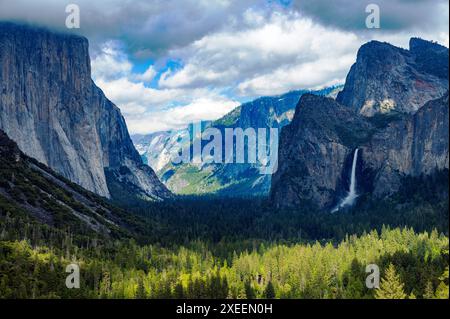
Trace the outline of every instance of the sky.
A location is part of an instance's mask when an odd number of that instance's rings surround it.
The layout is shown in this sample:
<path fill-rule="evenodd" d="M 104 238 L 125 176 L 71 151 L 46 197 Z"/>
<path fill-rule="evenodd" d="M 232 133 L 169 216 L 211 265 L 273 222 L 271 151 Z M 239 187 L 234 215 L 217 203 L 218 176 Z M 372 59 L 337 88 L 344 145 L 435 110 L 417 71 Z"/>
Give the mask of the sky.
<path fill-rule="evenodd" d="M 316 89 L 343 83 L 361 45 L 371 40 L 385 41 L 407 49 L 410 37 L 417 36 L 449 46 L 449 0 L 187 0 L 67 0 L 0 0 L 0 20 L 31 23 L 60 31 L 80 34 L 89 38 L 93 80 L 122 111 L 131 134 L 142 134 L 185 127 L 189 123 L 220 118 L 242 103 L 261 96 L 282 94 L 295 89 Z M 80 28 L 68 30 L 64 24 L 68 14 L 64 11 L 68 4 L 77 4 L 80 9 Z M 380 29 L 368 29 L 366 23 L 368 4 L 377 4 L 380 10 Z"/>

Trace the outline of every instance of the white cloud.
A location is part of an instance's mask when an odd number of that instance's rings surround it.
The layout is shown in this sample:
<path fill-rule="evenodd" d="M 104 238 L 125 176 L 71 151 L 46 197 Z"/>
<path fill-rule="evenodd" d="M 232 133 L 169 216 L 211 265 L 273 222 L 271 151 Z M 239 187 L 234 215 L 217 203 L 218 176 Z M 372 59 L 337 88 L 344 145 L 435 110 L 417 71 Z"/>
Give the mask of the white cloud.
<path fill-rule="evenodd" d="M 313 89 L 343 83 L 350 67 L 354 63 L 358 49 L 365 42 L 375 39 L 406 47 L 411 36 L 420 36 L 426 39 L 439 40 L 448 46 L 448 31 L 439 31 L 435 33 L 426 30 L 353 32 L 323 25 L 297 12 L 278 8 L 270 12 L 263 9 L 247 9 L 233 19 L 228 27 L 205 35 L 187 45 L 172 49 L 167 56 L 151 65 L 142 73 L 132 72 L 133 66 L 119 42 L 107 42 L 93 61 L 93 69 L 96 82 L 105 92 L 107 96 L 121 108 L 132 133 L 145 133 L 182 127 L 194 121 L 216 119 L 227 113 L 238 104 L 235 99 L 249 100 L 260 95 L 276 95 L 295 89 Z M 156 67 L 164 64 L 169 59 L 180 60 L 182 66 L 161 74 L 157 88 L 148 86 L 160 72 Z M 235 96 L 230 98 L 223 96 L 225 91 Z"/>
<path fill-rule="evenodd" d="M 133 65 L 128 59 L 126 55 L 120 51 L 120 43 L 113 41 L 107 41 L 101 46 L 100 50 L 92 60 L 91 62 L 93 73 L 93 78 L 110 79 L 114 79 L 119 77 L 128 76 L 131 72 Z"/>
<path fill-rule="evenodd" d="M 268 16 L 263 12 L 249 10 L 244 14 L 251 23 L 238 32 L 227 31 L 209 35 L 184 48 L 172 51 L 171 55 L 184 58 L 186 62 L 183 69 L 175 71 L 169 71 L 161 77 L 159 84 L 161 88 L 191 88 L 205 85 L 228 86 L 233 83 L 235 87 L 240 87 L 238 93 L 247 97 L 265 94 L 276 94 L 285 92 L 291 89 L 316 87 L 332 82 L 343 81 L 349 68 L 354 61 L 358 47 L 363 43 L 355 34 L 331 29 L 321 26 L 294 12 L 275 12 Z"/>
<path fill-rule="evenodd" d="M 228 113 L 238 106 L 238 102 L 218 96 L 210 96 L 212 97 L 200 98 L 192 101 L 190 104 L 159 111 L 140 114 L 137 116 L 128 116 L 127 121 L 128 127 L 133 133 L 144 134 L 151 132 L 162 131 L 186 127 L 187 124 L 217 119 Z"/>
<path fill-rule="evenodd" d="M 241 95 L 250 95 L 254 94 L 263 95 L 270 95 L 277 94 L 300 88 L 318 89 L 329 86 L 343 84 L 343 74 L 342 70 L 348 70 L 350 66 L 354 63 L 354 54 L 348 54 L 340 57 L 328 58 L 321 58 L 316 61 L 295 65 L 286 65 L 282 66 L 271 73 L 265 74 L 243 82 L 239 84 L 238 88 Z"/>
<path fill-rule="evenodd" d="M 362 44 L 373 39 L 380 40 L 391 40 L 393 44 L 406 46 L 411 36 L 420 36 L 426 39 L 436 40 L 448 46 L 448 32 L 439 30 L 435 31 L 417 29 L 392 31 L 392 30 L 366 30 L 362 32 L 356 32 L 325 26 L 295 11 L 277 10 L 269 14 L 264 10 L 247 9 L 243 14 L 243 18 L 238 31 L 233 28 L 209 34 L 185 47 L 170 51 L 170 56 L 182 59 L 184 63 L 184 68 L 167 71 L 160 79 L 159 84 L 161 88 L 171 89 L 180 88 L 187 89 L 207 86 L 236 88 L 235 93 L 244 98 L 250 98 L 255 96 L 280 94 L 293 89 L 307 88 L 311 89 L 344 82 L 346 76 L 356 57 L 357 51 Z"/>
<path fill-rule="evenodd" d="M 148 69 L 142 74 L 136 74 L 134 78 L 139 81 L 148 82 L 152 81 L 155 76 L 156 76 L 157 72 L 153 66 L 154 65 L 152 65 L 148 67 Z"/>
<path fill-rule="evenodd" d="M 135 104 L 140 105 L 146 109 L 151 108 L 157 109 L 165 106 L 182 95 L 183 91 L 178 89 L 160 90 L 148 87 L 145 86 L 143 82 L 134 82 L 130 80 L 134 77 L 123 77 L 113 80 L 106 80 L 102 78 L 96 80 L 96 84 L 105 92 L 106 96 L 122 108 L 125 113 L 127 113 L 126 106 L 130 104 Z"/>
<path fill-rule="evenodd" d="M 150 87 L 145 84 L 152 80 L 157 73 L 154 66 L 150 66 L 145 72 L 141 73 L 132 72 L 132 64 L 121 50 L 118 43 L 108 42 L 102 46 L 101 52 L 97 54 L 92 63 L 94 81 L 104 92 L 106 96 L 120 108 L 126 119 L 129 130 L 133 133 L 147 133 L 184 127 L 191 123 L 203 120 L 214 120 L 219 118 L 234 109 L 239 103 L 223 96 L 216 90 L 204 88 L 195 88 L 191 89 L 177 88 L 161 89 Z"/>
<path fill-rule="evenodd" d="M 157 131 L 186 127 L 188 124 L 202 120 L 214 120 L 219 118 L 228 113 L 240 104 L 236 101 L 227 98 L 213 91 L 209 91 L 205 89 L 195 89 L 191 90 L 177 89 L 165 89 L 161 90 L 152 88 L 145 87 L 142 82 L 133 82 L 126 78 L 121 78 L 109 82 L 101 80 L 97 81 L 97 85 L 102 88 L 108 98 L 118 105 L 126 119 L 129 130 L 132 134 L 139 133 L 144 134 Z M 173 106 L 174 103 L 180 104 L 177 106 Z"/>

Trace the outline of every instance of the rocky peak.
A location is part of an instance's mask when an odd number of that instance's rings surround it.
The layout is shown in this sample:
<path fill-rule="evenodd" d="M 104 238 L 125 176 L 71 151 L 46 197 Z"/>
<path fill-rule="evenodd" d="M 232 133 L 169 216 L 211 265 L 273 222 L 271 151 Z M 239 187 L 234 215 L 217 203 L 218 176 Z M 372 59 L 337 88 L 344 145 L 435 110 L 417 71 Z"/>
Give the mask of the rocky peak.
<path fill-rule="evenodd" d="M 423 72 L 428 73 L 440 78 L 448 80 L 449 68 L 449 53 L 448 48 L 442 46 L 437 43 L 428 41 L 418 38 L 411 38 L 409 46 L 410 46 L 410 51 L 414 56 L 417 67 L 419 69 Z"/>
<path fill-rule="evenodd" d="M 365 116 L 373 116 L 380 113 L 386 114 L 391 112 L 414 113 L 428 101 L 441 97 L 448 89 L 448 49 L 435 43 L 419 39 L 413 37 L 410 44 L 410 50 L 399 48 L 387 43 L 372 41 L 362 46 L 358 53 L 356 62 L 352 67 L 348 75 L 344 89 L 338 94 L 337 101 L 342 104 L 353 108 Z"/>
<path fill-rule="evenodd" d="M 438 42 L 429 41 L 419 38 L 414 37 L 410 39 L 409 44 L 409 49 L 412 54 L 416 55 L 420 55 L 420 54 L 433 52 L 437 54 L 441 54 L 445 55 L 448 50 L 448 48 L 437 43 Z"/>

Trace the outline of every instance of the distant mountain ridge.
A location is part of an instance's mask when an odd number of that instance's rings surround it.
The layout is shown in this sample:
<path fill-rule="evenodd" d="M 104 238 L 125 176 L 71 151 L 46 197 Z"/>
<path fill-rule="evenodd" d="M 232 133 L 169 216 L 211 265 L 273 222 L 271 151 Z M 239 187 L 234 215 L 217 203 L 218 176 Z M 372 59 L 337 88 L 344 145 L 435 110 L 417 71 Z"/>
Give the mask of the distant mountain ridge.
<path fill-rule="evenodd" d="M 148 166 L 144 165 L 130 138 L 125 121 L 119 110 L 92 81 L 87 39 L 78 36 L 55 33 L 43 29 L 1 22 L 0 27 L 0 104 L 0 126 L 19 146 L 23 152 L 43 163 L 77 184 L 104 197 L 114 198 L 117 192 L 130 192 L 141 198 L 153 200 L 159 200 L 172 196 Z"/>
<path fill-rule="evenodd" d="M 190 164 L 172 165 L 170 155 L 172 150 L 179 146 L 178 141 L 189 134 L 189 128 L 168 132 L 158 132 L 144 136 L 131 136 L 144 161 L 153 168 L 161 179 L 173 192 L 186 195 L 199 195 L 240 196 L 267 195 L 270 188 L 270 175 L 260 175 L 258 165 L 244 164 L 206 164 L 202 165 Z M 305 90 L 293 91 L 282 95 L 269 97 L 262 97 L 250 102 L 243 104 L 216 121 L 203 123 L 203 127 L 215 127 L 222 131 L 226 128 L 234 128 L 238 127 L 243 129 L 250 128 L 280 128 L 290 123 L 294 115 L 295 106 L 302 95 L 306 93 L 312 93 L 320 95 L 335 96 L 342 87 L 338 86 L 315 91 Z"/>

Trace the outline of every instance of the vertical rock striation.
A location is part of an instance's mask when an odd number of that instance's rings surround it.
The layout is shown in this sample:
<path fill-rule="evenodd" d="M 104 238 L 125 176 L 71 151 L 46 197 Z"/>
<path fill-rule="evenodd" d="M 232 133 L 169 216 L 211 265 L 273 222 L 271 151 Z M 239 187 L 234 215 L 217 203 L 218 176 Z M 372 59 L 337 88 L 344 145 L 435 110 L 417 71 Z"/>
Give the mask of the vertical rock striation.
<path fill-rule="evenodd" d="M 78 36 L 54 33 L 47 30 L 7 23 L 0 23 L 0 129 L 4 130 L 18 145 L 23 152 L 50 167 L 65 177 L 89 190 L 106 197 L 114 197 L 108 186 L 105 171 L 111 172 L 126 185 L 133 186 L 140 197 L 151 199 L 160 199 L 171 195 L 151 170 L 146 169 L 132 143 L 124 119 L 119 110 L 92 81 L 88 44 L 87 39 Z"/>
<path fill-rule="evenodd" d="M 449 168 L 449 101 L 447 92 L 443 97 L 429 102 L 413 115 L 407 115 L 403 119 L 391 122 L 385 129 L 377 131 L 368 143 L 362 147 L 364 155 L 364 165 L 375 173 L 373 189 L 375 196 L 380 197 L 390 195 L 398 189 L 402 176 L 412 176 L 429 175 L 435 171 Z"/>

